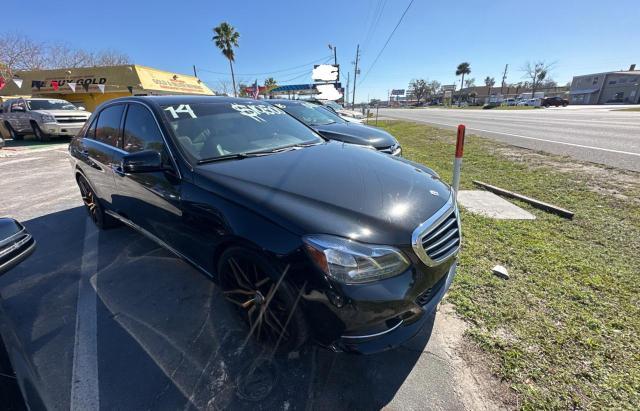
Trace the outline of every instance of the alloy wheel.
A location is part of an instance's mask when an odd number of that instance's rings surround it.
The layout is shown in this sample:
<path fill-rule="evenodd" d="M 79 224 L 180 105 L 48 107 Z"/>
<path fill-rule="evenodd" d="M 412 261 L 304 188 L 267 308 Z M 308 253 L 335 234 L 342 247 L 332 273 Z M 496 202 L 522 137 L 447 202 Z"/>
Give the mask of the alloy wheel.
<path fill-rule="evenodd" d="M 278 286 L 285 286 L 276 282 L 268 275 L 258 262 L 236 256 L 229 258 L 222 263 L 221 285 L 225 298 L 236 307 L 247 324 L 257 341 L 273 345 L 286 344 L 291 337 L 291 331 L 288 326 L 291 318 L 292 311 Z"/>
<path fill-rule="evenodd" d="M 83 202 L 92 220 L 93 220 L 95 224 L 98 220 L 98 215 L 99 211 L 96 197 L 86 181 L 80 177 L 78 181 L 80 189 Z"/>

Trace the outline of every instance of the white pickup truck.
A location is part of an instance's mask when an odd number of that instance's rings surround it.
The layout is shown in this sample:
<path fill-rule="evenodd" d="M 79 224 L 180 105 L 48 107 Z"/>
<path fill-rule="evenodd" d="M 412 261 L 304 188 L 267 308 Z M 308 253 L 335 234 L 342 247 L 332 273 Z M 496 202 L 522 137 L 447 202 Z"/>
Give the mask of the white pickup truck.
<path fill-rule="evenodd" d="M 22 140 L 25 134 L 33 134 L 39 141 L 46 141 L 55 136 L 73 136 L 79 131 L 91 114 L 81 107 L 77 107 L 65 100 L 40 98 L 16 98 L 6 100 L 0 108 L 0 122 L 12 140 Z"/>

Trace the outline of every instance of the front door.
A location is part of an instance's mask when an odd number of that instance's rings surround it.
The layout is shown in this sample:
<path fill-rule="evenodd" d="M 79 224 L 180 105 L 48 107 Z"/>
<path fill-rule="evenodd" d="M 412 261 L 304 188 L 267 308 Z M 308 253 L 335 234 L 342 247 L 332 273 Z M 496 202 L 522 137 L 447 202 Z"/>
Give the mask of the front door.
<path fill-rule="evenodd" d="M 161 153 L 165 170 L 161 171 L 125 174 L 120 169 L 115 172 L 115 176 L 117 193 L 113 197 L 115 210 L 120 214 L 148 232 L 171 245 L 183 215 L 180 208 L 180 194 L 181 182 L 170 158 L 163 139 L 162 134 L 153 114 L 145 105 L 137 103 L 130 103 L 126 111 L 123 129 L 123 148 L 126 153 L 133 153 L 144 150 L 153 150 Z"/>

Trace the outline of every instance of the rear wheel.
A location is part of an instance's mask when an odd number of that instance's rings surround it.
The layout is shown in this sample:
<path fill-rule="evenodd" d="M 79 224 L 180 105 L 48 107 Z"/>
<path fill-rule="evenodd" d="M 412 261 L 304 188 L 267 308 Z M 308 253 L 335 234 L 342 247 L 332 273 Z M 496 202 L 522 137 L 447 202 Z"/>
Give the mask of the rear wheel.
<path fill-rule="evenodd" d="M 105 213 L 103 206 L 100 203 L 99 199 L 83 176 L 79 176 L 77 180 L 85 207 L 91 219 L 98 228 L 103 229 L 110 228 L 117 225 L 117 220 L 109 215 Z"/>
<path fill-rule="evenodd" d="M 31 126 L 32 124 L 33 133 L 38 140 L 42 142 L 49 141 L 50 139 L 50 135 L 42 131 L 38 124 L 32 121 Z"/>
<path fill-rule="evenodd" d="M 235 308 L 249 328 L 249 334 L 252 338 L 272 351 L 279 353 L 286 353 L 298 349 L 308 338 L 309 333 L 307 324 L 300 306 L 301 295 L 302 291 L 296 292 L 285 279 L 277 280 L 287 272 L 282 272 L 264 256 L 252 250 L 242 247 L 231 247 L 223 252 L 218 263 L 218 276 L 221 288 L 225 297 Z"/>

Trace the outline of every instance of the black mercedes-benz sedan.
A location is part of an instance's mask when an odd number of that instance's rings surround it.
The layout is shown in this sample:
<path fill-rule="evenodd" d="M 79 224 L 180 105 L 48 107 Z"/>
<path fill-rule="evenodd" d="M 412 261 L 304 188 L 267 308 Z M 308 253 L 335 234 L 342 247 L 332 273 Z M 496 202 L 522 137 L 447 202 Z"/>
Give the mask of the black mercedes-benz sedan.
<path fill-rule="evenodd" d="M 326 139 L 276 106 L 261 101 L 221 97 L 159 96 L 114 99 L 99 106 L 69 146 L 73 171 L 89 216 L 100 229 L 124 222 L 210 276 L 246 322 L 250 336 L 281 351 L 289 351 L 310 340 L 337 351 L 369 353 L 397 346 L 418 332 L 453 281 L 461 239 L 458 211 L 452 189 L 427 167 L 361 146 Z"/>
<path fill-rule="evenodd" d="M 401 147 L 397 140 L 389 133 L 381 129 L 367 125 L 356 123 L 346 121 L 336 114 L 330 109 L 320 104 L 298 100 L 273 99 L 266 101 L 275 105 L 304 123 L 326 138 L 354 144 L 358 144 L 372 147 L 379 151 L 396 156 L 401 155 Z"/>

